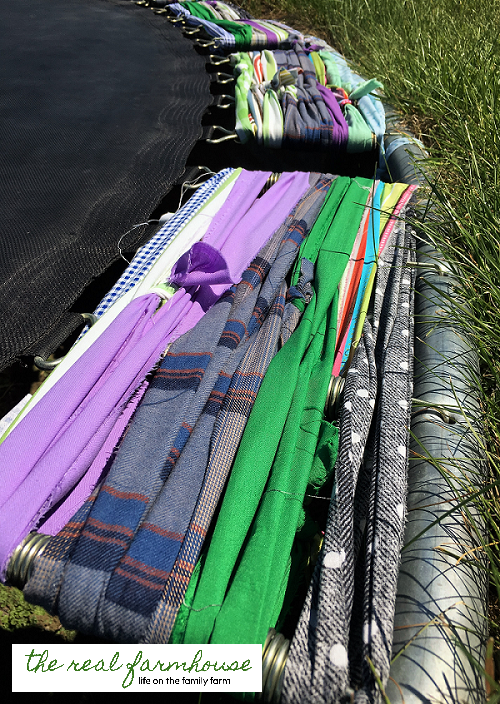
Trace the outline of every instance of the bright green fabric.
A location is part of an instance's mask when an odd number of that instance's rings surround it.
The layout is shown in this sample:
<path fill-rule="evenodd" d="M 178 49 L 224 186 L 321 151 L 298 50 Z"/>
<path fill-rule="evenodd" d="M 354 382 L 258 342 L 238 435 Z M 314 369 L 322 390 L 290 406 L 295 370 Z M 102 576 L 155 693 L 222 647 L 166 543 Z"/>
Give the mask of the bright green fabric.
<path fill-rule="evenodd" d="M 317 81 L 322 85 L 326 85 L 327 82 L 326 75 L 325 65 L 318 52 L 312 51 L 309 56 L 313 63 L 316 75 Z"/>
<path fill-rule="evenodd" d="M 237 75 L 235 88 L 236 108 L 236 114 L 235 129 L 241 142 L 244 143 L 255 135 L 256 126 L 250 122 L 249 115 L 248 93 L 253 81 L 253 64 L 247 52 L 242 52 L 233 55 L 234 69 L 234 73 Z"/>
<path fill-rule="evenodd" d="M 202 19 L 212 21 L 216 19 L 214 12 L 209 9 L 209 7 L 203 5 L 197 2 L 194 2 L 190 0 L 186 0 L 180 3 L 182 7 L 189 11 L 192 15 Z"/>
<path fill-rule="evenodd" d="M 211 11 L 206 7 L 190 0 L 179 3 L 194 16 L 209 21 L 214 24 L 219 26 L 234 36 L 237 49 L 242 49 L 251 45 L 252 35 L 252 27 L 244 23 L 236 22 L 229 20 L 224 20 L 216 19 Z"/>
<path fill-rule="evenodd" d="M 264 95 L 263 106 L 263 140 L 264 146 L 274 148 L 279 148 L 282 142 L 284 125 L 284 119 L 281 104 L 275 91 L 271 89 L 267 89 Z"/>
<path fill-rule="evenodd" d="M 247 49 L 251 46 L 252 40 L 252 27 L 244 23 L 233 22 L 228 20 L 209 20 L 214 24 L 219 26 L 234 36 L 236 48 L 240 50 Z"/>
<path fill-rule="evenodd" d="M 383 84 L 375 79 L 370 79 L 358 85 L 355 90 L 350 93 L 349 98 L 354 101 L 358 100 L 366 95 L 379 88 L 383 88 Z"/>
<path fill-rule="evenodd" d="M 338 177 L 333 183 L 321 212 L 309 236 L 303 244 L 298 259 L 305 257 L 315 262 L 314 294 L 296 331 L 270 364 L 243 435 L 199 580 L 190 585 L 184 606 L 178 620 L 186 624 L 184 643 L 263 643 L 269 628 L 274 625 L 282 605 L 292 546 L 297 528 L 303 519 L 303 499 L 310 475 L 322 425 L 323 411 L 333 363 L 336 333 L 337 287 L 348 260 L 369 192 L 371 181 Z M 327 433 L 331 463 L 336 453 L 336 435 Z M 291 283 L 296 283 L 299 274 L 296 270 Z M 180 628 L 176 629 L 174 638 L 178 638 Z"/>

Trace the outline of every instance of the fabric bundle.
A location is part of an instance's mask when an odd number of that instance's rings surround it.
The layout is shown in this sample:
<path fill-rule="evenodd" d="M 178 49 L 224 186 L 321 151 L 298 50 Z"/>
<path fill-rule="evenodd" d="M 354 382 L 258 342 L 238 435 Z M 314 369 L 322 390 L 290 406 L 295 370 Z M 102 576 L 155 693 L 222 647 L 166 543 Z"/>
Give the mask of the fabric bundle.
<path fill-rule="evenodd" d="M 217 2 L 215 6 L 207 2 L 196 2 L 186 1 L 178 3 L 169 3 L 168 8 L 170 12 L 179 17 L 183 17 L 188 25 L 202 28 L 208 36 L 217 39 L 218 48 L 230 51 L 238 50 L 245 51 L 259 47 L 276 48 L 283 45 L 289 45 L 290 41 L 301 38 L 301 34 L 286 25 L 270 20 L 258 20 L 238 17 L 239 11 L 232 6 L 228 6 L 221 2 Z"/>
<path fill-rule="evenodd" d="M 335 54 L 324 50 L 318 52 L 295 40 L 292 49 L 271 51 L 267 49 L 260 52 L 241 52 L 230 56 L 236 78 L 235 94 L 236 100 L 236 131 L 240 140 L 244 143 L 253 138 L 259 143 L 272 148 L 289 147 L 320 147 L 338 151 L 347 151 L 353 153 L 373 150 L 376 144 L 376 138 L 365 118 L 355 105 L 356 101 L 382 86 L 374 80 L 364 82 L 349 95 L 344 88 L 335 59 Z"/>
<path fill-rule="evenodd" d="M 217 52 L 225 54 L 229 53 L 235 76 L 236 120 L 235 130 L 241 143 L 245 143 L 254 139 L 259 144 L 272 148 L 325 148 L 348 153 L 362 153 L 379 149 L 381 166 L 383 166 L 385 114 L 380 98 L 374 92 L 383 85 L 375 79 L 364 80 L 350 70 L 343 57 L 324 41 L 315 37 L 302 35 L 282 23 L 257 20 L 248 17 L 235 19 L 239 9 L 219 3 L 201 2 L 170 3 L 167 8 L 176 15 L 184 17 L 187 23 L 203 27 L 209 36 L 217 38 Z"/>

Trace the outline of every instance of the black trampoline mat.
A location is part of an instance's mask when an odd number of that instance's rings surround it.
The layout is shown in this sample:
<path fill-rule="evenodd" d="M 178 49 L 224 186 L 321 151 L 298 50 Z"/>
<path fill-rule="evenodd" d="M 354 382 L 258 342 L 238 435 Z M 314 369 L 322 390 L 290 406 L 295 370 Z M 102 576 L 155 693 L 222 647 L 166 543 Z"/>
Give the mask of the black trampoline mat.
<path fill-rule="evenodd" d="M 201 134 L 201 118 L 211 99 L 204 61 L 177 29 L 151 11 L 124 0 L 17 0 L 0 2 L 3 50 L 0 65 L 0 182 L 3 218 L 0 239 L 0 369 L 20 355 L 32 351 L 47 329 L 57 325 L 86 285 L 119 257 L 119 252 L 142 245 L 145 231 L 138 229 L 121 239 L 134 224 L 144 221 L 183 171 L 190 150 Z"/>

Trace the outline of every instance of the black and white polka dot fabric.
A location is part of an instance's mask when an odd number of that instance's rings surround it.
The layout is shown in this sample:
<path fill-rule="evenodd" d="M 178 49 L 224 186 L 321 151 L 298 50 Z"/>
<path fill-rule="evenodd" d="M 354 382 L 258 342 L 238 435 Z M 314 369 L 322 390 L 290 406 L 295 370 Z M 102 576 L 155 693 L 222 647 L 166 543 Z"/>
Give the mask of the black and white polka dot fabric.
<path fill-rule="evenodd" d="M 322 704 L 328 702 L 379 702 L 380 692 L 372 672 L 373 667 L 383 684 L 389 675 L 396 590 L 405 518 L 410 416 L 413 381 L 413 306 L 414 270 L 405 264 L 414 258 L 414 237 L 410 223 L 413 214 L 411 202 L 400 217 L 379 259 L 371 312 L 364 325 L 362 338 L 347 374 L 340 420 L 340 442 L 333 490 L 322 554 L 316 566 L 302 613 L 291 646 L 283 683 L 282 704 Z"/>

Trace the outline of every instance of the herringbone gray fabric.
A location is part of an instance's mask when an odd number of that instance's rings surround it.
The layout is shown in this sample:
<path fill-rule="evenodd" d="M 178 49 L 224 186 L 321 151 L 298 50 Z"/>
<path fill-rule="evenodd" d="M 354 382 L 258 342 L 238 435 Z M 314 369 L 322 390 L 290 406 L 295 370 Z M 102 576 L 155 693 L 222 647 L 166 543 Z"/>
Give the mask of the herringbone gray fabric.
<path fill-rule="evenodd" d="M 340 421 L 340 442 L 335 481 L 322 554 L 316 566 L 303 610 L 292 643 L 284 677 L 282 704 L 320 704 L 349 701 L 353 693 L 356 702 L 378 702 L 381 697 L 370 667 L 369 660 L 384 683 L 387 679 L 390 665 L 395 597 L 405 517 L 410 409 L 412 389 L 413 327 L 412 323 L 413 271 L 404 266 L 411 257 L 414 246 L 411 228 L 404 220 L 409 214 L 408 208 L 396 226 L 380 258 L 371 319 L 365 322 L 362 338 L 347 375 Z"/>

